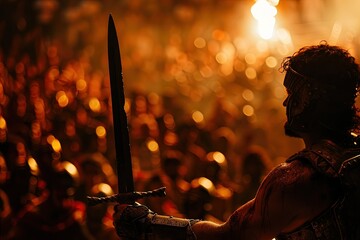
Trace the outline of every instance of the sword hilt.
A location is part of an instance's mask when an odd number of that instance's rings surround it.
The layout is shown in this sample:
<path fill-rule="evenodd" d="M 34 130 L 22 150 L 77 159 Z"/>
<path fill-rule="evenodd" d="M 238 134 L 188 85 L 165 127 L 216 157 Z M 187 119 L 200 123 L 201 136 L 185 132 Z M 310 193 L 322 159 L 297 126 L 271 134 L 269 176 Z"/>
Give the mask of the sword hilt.
<path fill-rule="evenodd" d="M 162 187 L 157 189 L 149 191 L 143 192 L 139 192 L 121 193 L 110 196 L 104 197 L 93 197 L 87 196 L 87 201 L 90 206 L 94 206 L 101 203 L 117 202 L 118 203 L 132 203 L 140 199 L 150 197 L 162 197 L 166 196 L 166 187 Z"/>

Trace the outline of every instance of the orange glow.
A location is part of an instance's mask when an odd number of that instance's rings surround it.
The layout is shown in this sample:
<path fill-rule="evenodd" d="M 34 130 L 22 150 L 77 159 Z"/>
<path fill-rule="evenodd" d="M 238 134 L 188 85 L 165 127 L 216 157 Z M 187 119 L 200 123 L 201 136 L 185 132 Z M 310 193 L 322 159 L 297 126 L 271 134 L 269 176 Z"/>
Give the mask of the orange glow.
<path fill-rule="evenodd" d="M 252 65 L 250 64 L 255 64 L 256 62 L 256 58 L 255 54 L 249 53 L 245 55 L 245 61 L 246 63 Z"/>
<path fill-rule="evenodd" d="M 215 189 L 215 187 L 211 180 L 208 180 L 210 179 L 204 177 L 200 177 L 200 178 L 192 180 L 191 185 L 194 189 L 195 188 L 199 186 L 201 186 L 208 190 L 210 193 L 214 193 Z"/>
<path fill-rule="evenodd" d="M 257 77 L 257 73 L 255 69 L 251 67 L 248 67 L 247 69 L 246 67 L 245 74 L 248 79 L 255 79 Z"/>
<path fill-rule="evenodd" d="M 101 106 L 100 101 L 96 98 L 91 98 L 89 102 L 89 105 L 90 109 L 94 112 L 100 112 L 101 108 Z"/>
<path fill-rule="evenodd" d="M 56 98 L 59 106 L 62 107 L 62 108 L 67 106 L 69 102 L 69 100 L 65 92 L 61 91 L 60 91 L 56 94 Z"/>
<path fill-rule="evenodd" d="M 199 48 L 203 48 L 206 47 L 206 43 L 205 39 L 201 37 L 197 37 L 194 41 L 194 43 L 195 47 Z"/>
<path fill-rule="evenodd" d="M 55 139 L 51 142 L 51 145 L 54 151 L 58 153 L 59 152 L 61 151 L 61 144 L 59 140 Z"/>
<path fill-rule="evenodd" d="M 105 194 L 107 196 L 113 195 L 113 191 L 110 185 L 109 185 L 105 183 L 102 183 L 98 184 L 94 186 L 93 186 L 92 190 L 95 194 L 101 192 Z"/>
<path fill-rule="evenodd" d="M 243 108 L 243 111 L 244 115 L 248 116 L 249 117 L 253 115 L 254 113 L 254 109 L 253 107 L 249 105 L 245 105 Z"/>
<path fill-rule="evenodd" d="M 96 134 L 99 138 L 103 138 L 106 137 L 106 130 L 103 126 L 100 126 L 96 127 Z"/>
<path fill-rule="evenodd" d="M 153 140 L 151 140 L 147 142 L 147 146 L 150 151 L 153 152 L 157 152 L 159 150 L 159 146 L 157 142 Z"/>
<path fill-rule="evenodd" d="M 39 168 L 37 163 L 35 159 L 31 157 L 29 158 L 28 159 L 28 164 L 30 168 L 32 174 L 37 175 L 39 174 Z"/>
<path fill-rule="evenodd" d="M 76 87 L 78 91 L 84 91 L 87 87 L 87 82 L 83 79 L 79 79 L 76 83 Z"/>
<path fill-rule="evenodd" d="M 51 145 L 52 143 L 55 139 L 56 138 L 52 135 L 49 135 L 47 138 L 47 143 Z"/>
<path fill-rule="evenodd" d="M 220 164 L 225 162 L 225 160 L 226 160 L 224 155 L 220 152 L 217 151 L 213 153 L 213 158 L 216 162 L 220 163 Z"/>
<path fill-rule="evenodd" d="M 7 127 L 6 121 L 1 115 L 0 118 L 0 129 L 1 129 L 5 130 Z"/>
<path fill-rule="evenodd" d="M 172 129 L 175 128 L 175 121 L 173 115 L 172 115 L 168 113 L 169 114 L 165 114 L 163 118 L 164 120 L 165 125 L 168 129 Z"/>
<path fill-rule="evenodd" d="M 129 113 L 131 108 L 131 101 L 127 98 L 126 97 L 124 107 L 124 111 L 127 113 Z"/>
<path fill-rule="evenodd" d="M 204 78 L 208 78 L 212 76 L 213 75 L 213 71 L 209 66 L 205 66 L 200 69 L 200 73 Z"/>
<path fill-rule="evenodd" d="M 65 107 L 67 106 L 69 101 L 66 95 L 61 96 L 58 100 L 59 106 L 61 107 Z"/>
<path fill-rule="evenodd" d="M 164 137 L 164 143 L 167 145 L 172 146 L 178 143 L 178 139 L 177 135 L 173 132 L 167 132 Z"/>
<path fill-rule="evenodd" d="M 271 68 L 275 68 L 277 66 L 278 62 L 276 58 L 272 56 L 270 56 L 266 58 L 265 62 L 267 66 Z"/>
<path fill-rule="evenodd" d="M 63 161 L 63 166 L 71 176 L 78 176 L 78 171 L 74 164 L 71 163 L 67 161 L 65 161 L 64 163 Z"/>
<path fill-rule="evenodd" d="M 200 123 L 204 121 L 204 117 L 202 113 L 200 111 L 197 111 L 193 112 L 192 116 L 193 120 L 197 123 Z"/>
<path fill-rule="evenodd" d="M 254 99 L 254 95 L 253 91 L 249 90 L 251 89 L 247 89 L 243 91 L 242 96 L 245 100 L 250 101 L 252 101 Z"/>
<path fill-rule="evenodd" d="M 209 189 L 213 187 L 213 185 L 211 181 L 208 179 L 203 177 L 199 179 L 199 184 L 206 188 L 207 189 Z"/>
<path fill-rule="evenodd" d="M 49 76 L 50 80 L 54 80 L 58 77 L 60 73 L 58 68 L 51 68 L 48 73 L 48 78 Z"/>
<path fill-rule="evenodd" d="M 214 30 L 212 34 L 212 37 L 216 40 L 220 41 L 225 40 L 226 36 L 227 38 L 227 33 L 221 30 L 217 29 L 218 30 Z"/>

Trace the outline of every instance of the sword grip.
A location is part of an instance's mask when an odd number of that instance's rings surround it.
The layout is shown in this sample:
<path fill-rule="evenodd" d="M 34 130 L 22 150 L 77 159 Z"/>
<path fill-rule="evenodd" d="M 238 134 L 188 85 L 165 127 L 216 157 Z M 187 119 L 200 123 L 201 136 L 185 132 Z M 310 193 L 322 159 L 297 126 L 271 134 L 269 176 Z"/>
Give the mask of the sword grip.
<path fill-rule="evenodd" d="M 143 198 L 150 197 L 162 197 L 166 196 L 166 187 L 162 187 L 157 189 L 149 191 L 143 192 L 139 192 L 121 193 L 110 196 L 104 197 L 93 197 L 87 196 L 87 201 L 89 206 L 94 206 L 101 203 L 108 203 L 112 202 L 123 203 L 133 203 L 138 200 Z"/>

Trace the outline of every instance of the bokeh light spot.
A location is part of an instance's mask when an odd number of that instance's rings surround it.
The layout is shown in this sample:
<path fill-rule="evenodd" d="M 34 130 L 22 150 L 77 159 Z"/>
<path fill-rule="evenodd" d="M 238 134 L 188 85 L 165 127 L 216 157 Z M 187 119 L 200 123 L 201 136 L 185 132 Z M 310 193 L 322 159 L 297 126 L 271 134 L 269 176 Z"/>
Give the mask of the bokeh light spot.
<path fill-rule="evenodd" d="M 196 111 L 192 114 L 192 118 L 196 123 L 200 123 L 204 121 L 204 117 L 202 113 L 200 111 Z"/>
<path fill-rule="evenodd" d="M 244 115 L 248 116 L 248 117 L 253 115 L 254 113 L 254 109 L 253 107 L 249 105 L 245 105 L 243 108 L 243 111 Z"/>
<path fill-rule="evenodd" d="M 103 138 L 106 137 L 106 130 L 103 126 L 100 126 L 96 127 L 96 134 L 99 138 Z"/>
<path fill-rule="evenodd" d="M 89 102 L 89 106 L 92 111 L 95 112 L 100 112 L 101 108 L 101 105 L 99 99 L 95 98 L 91 98 Z"/>

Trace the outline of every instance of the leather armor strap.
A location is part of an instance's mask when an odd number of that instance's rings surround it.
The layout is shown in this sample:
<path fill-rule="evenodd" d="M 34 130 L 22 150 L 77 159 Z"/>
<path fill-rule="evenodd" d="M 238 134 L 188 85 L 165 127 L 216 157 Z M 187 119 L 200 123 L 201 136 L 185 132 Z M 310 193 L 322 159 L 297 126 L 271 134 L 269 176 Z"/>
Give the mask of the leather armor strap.
<path fill-rule="evenodd" d="M 290 162 L 297 159 L 304 159 L 312 164 L 312 166 L 320 172 L 328 176 L 333 178 L 338 177 L 338 173 L 342 163 L 347 158 L 346 155 L 345 150 L 341 147 L 328 140 L 325 140 L 320 143 L 311 147 L 310 149 L 305 149 L 290 157 L 286 162 Z"/>

